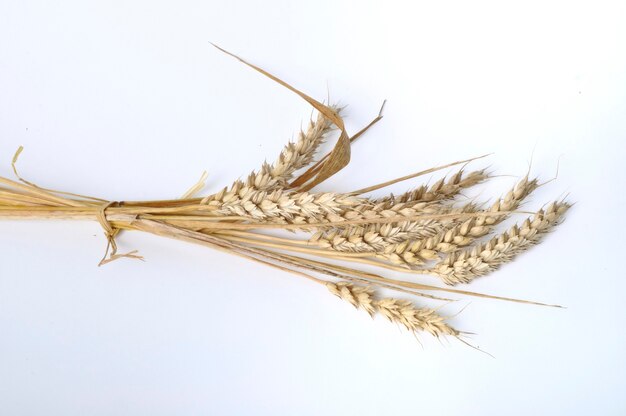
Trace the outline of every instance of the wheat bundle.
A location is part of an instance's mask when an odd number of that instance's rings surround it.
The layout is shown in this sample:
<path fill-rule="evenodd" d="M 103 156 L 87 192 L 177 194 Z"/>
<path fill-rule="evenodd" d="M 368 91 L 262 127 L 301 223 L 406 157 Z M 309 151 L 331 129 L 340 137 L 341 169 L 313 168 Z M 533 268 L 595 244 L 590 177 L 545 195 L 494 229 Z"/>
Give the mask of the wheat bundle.
<path fill-rule="evenodd" d="M 326 286 L 331 293 L 374 316 L 379 314 L 413 332 L 425 331 L 437 337 L 451 336 L 461 340 L 462 332 L 452 327 L 437 310 L 418 306 L 411 300 L 378 297 L 377 289 L 389 289 L 407 295 L 447 300 L 431 292 L 443 292 L 529 303 L 538 303 L 494 296 L 452 288 L 456 284 L 467 283 L 496 269 L 538 242 L 562 220 L 570 205 L 562 200 L 553 202 L 503 233 L 497 234 L 496 226 L 518 211 L 521 204 L 539 185 L 539 181 L 526 175 L 504 196 L 488 207 L 458 199 L 463 191 L 490 178 L 486 170 L 464 171 L 469 159 L 430 169 L 353 192 L 322 193 L 311 190 L 346 166 L 350 159 L 350 144 L 381 118 L 380 114 L 364 129 L 350 138 L 344 127 L 340 108 L 322 104 L 261 69 L 242 60 L 246 64 L 299 95 L 319 112 L 293 143 L 288 143 L 273 164 L 265 163 L 244 181 L 240 180 L 214 194 L 203 197 L 194 196 L 202 189 L 204 177 L 179 199 L 154 201 L 112 201 L 42 188 L 20 177 L 15 165 L 22 148 L 18 149 L 12 164 L 17 180 L 0 177 L 0 219 L 87 219 L 99 221 L 105 231 L 107 249 L 100 265 L 121 258 L 141 258 L 137 252 L 119 253 L 115 238 L 121 230 L 136 230 L 203 245 L 228 252 L 297 275 Z M 461 166 L 454 174 L 429 186 L 424 185 L 401 195 L 376 198 L 363 195 L 395 183 L 452 166 Z M 346 262 L 417 274 L 438 276 L 446 286 L 437 286 L 410 280 L 397 280 L 353 266 L 345 266 Z M 319 147 L 335 128 L 340 135 L 332 151 L 314 162 Z M 277 235 L 276 230 L 297 231 L 286 235 Z"/>

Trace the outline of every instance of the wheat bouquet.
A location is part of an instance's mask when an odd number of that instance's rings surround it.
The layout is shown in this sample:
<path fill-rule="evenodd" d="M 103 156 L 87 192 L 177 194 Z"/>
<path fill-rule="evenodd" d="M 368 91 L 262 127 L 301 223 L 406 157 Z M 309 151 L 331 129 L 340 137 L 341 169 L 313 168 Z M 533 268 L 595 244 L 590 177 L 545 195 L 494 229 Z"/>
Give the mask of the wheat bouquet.
<path fill-rule="evenodd" d="M 462 340 L 465 333 L 456 329 L 435 309 L 419 306 L 406 295 L 449 301 L 441 292 L 530 303 L 536 302 L 500 297 L 453 288 L 457 284 L 470 282 L 495 270 L 538 242 L 562 220 L 570 205 L 564 200 L 554 201 L 503 233 L 496 233 L 496 227 L 512 214 L 519 214 L 520 205 L 541 183 L 526 175 L 504 196 L 489 206 L 461 198 L 462 191 L 491 178 L 486 170 L 466 171 L 467 163 L 477 158 L 451 163 L 352 192 L 315 193 L 314 188 L 347 165 L 350 159 L 350 144 L 381 118 L 381 114 L 360 132 L 350 137 L 344 127 L 340 108 L 320 103 L 265 71 L 231 54 L 244 63 L 302 97 L 318 111 L 294 142 L 288 143 L 273 164 L 265 163 L 255 172 L 212 195 L 196 197 L 203 187 L 205 176 L 179 199 L 154 201 L 112 201 L 42 188 L 20 177 L 15 165 L 22 148 L 18 149 L 12 164 L 16 180 L 0 177 L 0 219 L 58 219 L 97 220 L 106 232 L 107 248 L 100 265 L 121 258 L 142 258 L 137 252 L 119 253 L 115 237 L 123 230 L 140 231 L 194 243 L 235 254 L 326 286 L 331 293 L 373 316 L 381 315 L 414 333 L 426 332 L 436 337 L 449 336 Z M 376 198 L 365 195 L 392 184 L 451 166 L 459 166 L 455 173 L 428 186 L 424 185 L 402 194 Z M 444 284 L 435 286 L 414 279 L 398 280 L 362 268 L 359 264 L 413 274 L 438 276 Z M 332 130 L 338 130 L 339 136 L 331 152 L 315 160 L 317 150 Z M 378 296 L 381 288 L 398 292 L 402 298 Z"/>

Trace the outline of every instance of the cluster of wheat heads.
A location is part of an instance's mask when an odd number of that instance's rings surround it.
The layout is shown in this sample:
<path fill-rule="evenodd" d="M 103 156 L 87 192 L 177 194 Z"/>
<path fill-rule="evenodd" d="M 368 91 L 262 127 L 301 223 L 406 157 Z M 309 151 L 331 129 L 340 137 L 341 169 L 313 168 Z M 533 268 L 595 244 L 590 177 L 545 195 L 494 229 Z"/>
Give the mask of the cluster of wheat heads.
<path fill-rule="evenodd" d="M 117 202 L 42 188 L 20 177 L 15 166 L 21 147 L 12 162 L 16 180 L 0 177 L 0 218 L 93 219 L 101 223 L 108 241 L 107 252 L 101 264 L 123 257 L 141 258 L 136 252 L 118 253 L 115 239 L 120 230 L 136 230 L 204 245 L 250 259 L 324 285 L 333 294 L 372 315 L 381 315 L 414 333 L 424 331 L 437 337 L 448 336 L 459 338 L 463 334 L 435 309 L 419 307 L 411 300 L 379 296 L 380 289 L 395 291 L 405 296 L 449 300 L 433 295 L 433 291 L 498 298 L 453 287 L 489 273 L 537 243 L 562 220 L 570 205 L 564 200 L 554 201 L 504 232 L 499 227 L 507 217 L 520 214 L 519 207 L 540 185 L 537 179 L 526 175 L 493 204 L 480 204 L 463 196 L 463 191 L 489 179 L 491 175 L 485 170 L 467 171 L 467 163 L 473 159 L 456 162 L 352 192 L 317 192 L 313 189 L 349 163 L 350 145 L 364 130 L 350 137 L 344 128 L 340 108 L 322 104 L 255 66 L 245 63 L 300 95 L 319 111 L 294 141 L 287 144 L 274 163 L 265 163 L 244 180 L 238 180 L 216 193 L 203 197 L 194 197 L 202 188 L 202 181 L 190 189 L 181 199 L 154 201 Z M 431 185 L 424 185 L 402 194 L 378 198 L 365 195 L 394 183 L 455 165 L 457 171 Z M 318 150 L 333 130 L 340 132 L 337 143 L 331 152 L 316 160 Z M 401 280 L 363 269 L 360 265 L 403 272 L 414 275 L 412 279 Z M 420 274 L 437 275 L 445 285 L 438 286 L 416 281 Z"/>

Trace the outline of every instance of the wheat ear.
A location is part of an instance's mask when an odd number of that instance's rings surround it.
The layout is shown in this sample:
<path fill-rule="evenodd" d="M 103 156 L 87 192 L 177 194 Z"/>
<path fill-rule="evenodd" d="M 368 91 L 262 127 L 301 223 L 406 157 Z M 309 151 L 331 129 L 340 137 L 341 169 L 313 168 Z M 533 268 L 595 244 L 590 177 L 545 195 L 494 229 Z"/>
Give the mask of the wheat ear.
<path fill-rule="evenodd" d="M 300 131 L 296 142 L 290 142 L 285 145 L 276 161 L 272 164 L 264 162 L 258 172 L 253 172 L 249 175 L 245 184 L 249 187 L 262 191 L 269 191 L 280 188 L 287 188 L 290 180 L 292 179 L 294 172 L 307 166 L 313 161 L 316 152 L 320 145 L 325 142 L 326 137 L 333 129 L 332 121 L 319 112 L 316 118 L 310 120 L 306 129 Z M 338 115 L 342 109 L 337 106 L 330 106 Z M 237 180 L 234 184 L 244 185 L 243 181 Z"/>
<path fill-rule="evenodd" d="M 448 284 L 469 283 L 474 279 L 494 271 L 502 265 L 510 261 L 518 254 L 540 242 L 541 238 L 561 222 L 565 213 L 571 205 L 565 202 L 553 202 L 548 207 L 527 219 L 520 225 L 515 225 L 506 232 L 497 236 L 486 242 L 464 250 L 451 253 L 428 272 L 440 276 L 444 282 Z"/>
<path fill-rule="evenodd" d="M 494 226 L 506 219 L 508 214 L 503 215 L 479 216 L 470 218 L 466 220 L 449 222 L 450 226 L 433 235 L 426 238 L 400 242 L 385 249 L 385 253 L 379 257 L 387 260 L 395 264 L 405 263 L 412 266 L 421 265 L 426 261 L 440 258 L 438 253 L 448 253 L 470 244 L 477 238 L 485 236 L 492 230 Z M 497 200 L 486 212 L 493 214 L 500 212 L 509 212 L 518 208 L 521 204 L 538 186 L 538 181 L 525 176 L 503 197 Z M 466 206 L 466 212 L 473 212 L 473 206 Z"/>
<path fill-rule="evenodd" d="M 459 194 L 462 190 L 476 185 L 488 179 L 490 175 L 484 170 L 474 171 L 464 176 L 464 170 L 462 168 L 449 179 L 443 178 L 439 180 L 432 185 L 423 185 L 413 190 L 409 191 L 397 196 L 392 195 L 375 200 L 375 202 L 385 203 L 389 206 L 413 201 L 418 202 L 428 202 L 446 200 L 454 197 Z"/>
<path fill-rule="evenodd" d="M 446 323 L 446 318 L 438 314 L 434 309 L 424 308 L 417 308 L 409 301 L 391 298 L 375 299 L 375 293 L 371 288 L 364 286 L 359 286 L 346 282 L 339 282 L 337 283 L 327 282 L 326 285 L 330 292 L 353 305 L 355 308 L 364 310 L 373 317 L 377 313 L 385 317 L 390 321 L 401 325 L 411 332 L 416 332 L 425 331 L 436 337 L 448 335 L 457 337 L 461 333 Z"/>
<path fill-rule="evenodd" d="M 421 241 L 441 234 L 450 228 L 450 224 L 458 223 L 458 221 L 446 220 L 447 221 L 425 220 L 423 221 L 410 221 L 393 224 L 374 224 L 367 226 L 345 227 L 338 227 L 332 230 L 314 234 L 309 241 L 313 245 L 341 252 L 360 252 L 383 253 L 386 258 L 396 264 L 404 264 L 411 258 L 410 264 L 415 264 L 419 262 L 419 258 L 415 256 L 415 252 L 406 254 L 406 259 L 402 258 L 403 251 L 401 245 L 405 247 L 414 240 Z M 485 170 L 478 170 L 464 176 L 462 168 L 448 180 L 442 179 L 431 186 L 422 186 L 399 196 L 391 195 L 383 198 L 372 200 L 375 205 L 354 208 L 365 216 L 372 215 L 381 215 L 390 216 L 402 213 L 408 215 L 417 213 L 431 214 L 467 213 L 476 211 L 476 206 L 470 203 L 460 208 L 456 208 L 436 202 L 451 198 L 458 194 L 461 190 L 475 185 L 489 177 Z"/>

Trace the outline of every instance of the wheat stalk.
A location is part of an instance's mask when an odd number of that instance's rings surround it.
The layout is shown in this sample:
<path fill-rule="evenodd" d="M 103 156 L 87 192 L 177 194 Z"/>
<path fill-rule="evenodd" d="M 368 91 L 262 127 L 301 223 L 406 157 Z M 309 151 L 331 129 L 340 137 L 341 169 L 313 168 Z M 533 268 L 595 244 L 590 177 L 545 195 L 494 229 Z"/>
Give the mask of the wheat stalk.
<path fill-rule="evenodd" d="M 294 92 L 311 104 L 319 113 L 300 134 L 296 142 L 287 144 L 273 164 L 265 163 L 245 181 L 237 180 L 230 186 L 203 198 L 192 198 L 202 187 L 205 175 L 179 199 L 152 201 L 111 201 L 43 188 L 22 178 L 15 167 L 22 148 L 14 156 L 12 166 L 17 180 L 0 177 L 0 219 L 55 219 L 96 220 L 102 225 L 107 241 L 107 251 L 100 265 L 122 258 L 141 258 L 136 252 L 118 253 L 116 238 L 122 230 L 135 230 L 202 245 L 234 254 L 324 285 L 334 294 L 372 315 L 381 315 L 413 332 L 427 332 L 436 337 L 449 336 L 460 338 L 461 332 L 455 329 L 434 309 L 416 307 L 410 300 L 376 297 L 376 289 L 394 290 L 406 294 L 450 301 L 431 292 L 540 304 L 533 302 L 432 285 L 420 281 L 396 279 L 359 267 L 374 266 L 390 270 L 411 272 L 418 279 L 422 273 L 438 276 L 447 284 L 467 283 L 494 270 L 538 242 L 561 221 L 570 204 L 562 201 L 553 203 L 519 225 L 482 243 L 478 240 L 493 233 L 495 227 L 518 210 L 523 201 L 539 186 L 537 180 L 526 176 L 503 197 L 486 209 L 472 201 L 454 200 L 466 189 L 490 178 L 484 169 L 464 174 L 464 166 L 451 176 L 396 196 L 362 196 L 398 182 L 453 166 L 465 165 L 476 158 L 451 163 L 350 192 L 315 192 L 314 188 L 347 165 L 350 158 L 350 144 L 381 118 L 381 113 L 368 126 L 352 137 L 348 135 L 337 107 L 326 106 L 261 69 L 241 61 Z M 315 153 L 334 125 L 340 132 L 337 143 L 331 152 L 314 162 Z M 287 237 L 275 233 L 280 231 L 298 232 Z M 303 173 L 294 179 L 295 172 L 308 167 Z"/>

